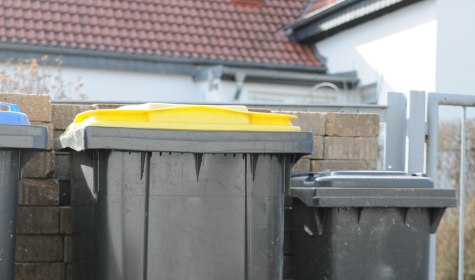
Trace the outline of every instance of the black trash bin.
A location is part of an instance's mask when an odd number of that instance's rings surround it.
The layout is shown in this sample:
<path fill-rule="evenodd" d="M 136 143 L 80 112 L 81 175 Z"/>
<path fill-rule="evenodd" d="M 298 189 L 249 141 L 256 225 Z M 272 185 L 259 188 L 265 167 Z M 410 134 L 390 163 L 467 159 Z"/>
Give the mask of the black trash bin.
<path fill-rule="evenodd" d="M 428 279 L 429 235 L 434 233 L 446 208 L 456 206 L 455 190 L 446 189 L 435 189 L 432 182 L 429 178 L 418 176 L 410 176 L 401 172 L 355 171 L 326 172 L 293 176 L 291 184 L 291 195 L 295 198 L 293 204 L 293 245 L 295 276 L 296 280 L 319 279 L 344 280 L 349 279 Z"/>
<path fill-rule="evenodd" d="M 14 273 L 15 251 L 16 221 L 17 198 L 18 194 L 17 184 L 20 177 L 21 166 L 25 163 L 26 159 L 32 155 L 29 151 L 37 149 L 47 149 L 47 128 L 42 126 L 31 126 L 26 115 L 20 112 L 17 105 L 8 103 L 0 102 L 0 143 L 0 279 L 13 280 Z"/>
<path fill-rule="evenodd" d="M 58 148 L 71 148 L 77 151 L 72 153 L 72 185 L 88 185 L 97 201 L 95 209 L 97 263 L 96 280 L 131 279 L 151 279 L 238 280 L 244 279 L 271 280 L 282 279 L 284 190 L 289 188 L 291 164 L 303 155 L 312 152 L 312 134 L 300 131 L 290 123 L 290 116 L 246 112 L 244 108 L 225 108 L 205 106 L 151 105 L 149 109 L 141 110 L 128 106 L 121 109 L 85 112 L 77 116 L 73 125 L 56 142 Z"/>

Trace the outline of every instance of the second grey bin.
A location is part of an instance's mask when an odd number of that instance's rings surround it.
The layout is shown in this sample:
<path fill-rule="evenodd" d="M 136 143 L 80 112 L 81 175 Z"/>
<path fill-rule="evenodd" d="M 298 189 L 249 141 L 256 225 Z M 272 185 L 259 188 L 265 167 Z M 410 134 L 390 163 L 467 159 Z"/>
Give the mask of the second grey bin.
<path fill-rule="evenodd" d="M 435 232 L 446 207 L 452 207 L 456 205 L 455 191 L 447 189 L 434 189 L 432 181 L 428 178 L 407 175 L 400 172 L 340 171 L 301 175 L 292 178 L 291 195 L 296 198 L 293 203 L 293 243 L 295 279 L 300 280 L 330 279 L 335 280 L 358 279 L 428 279 L 429 235 Z"/>
<path fill-rule="evenodd" d="M 252 280 L 273 280 L 282 278 L 283 251 L 283 230 L 284 192 L 290 182 L 290 171 L 292 163 L 312 150 L 312 133 L 296 132 L 248 132 L 192 131 L 94 127 L 86 127 L 60 138 L 57 143 L 59 148 L 72 148 L 78 151 L 73 153 L 73 185 L 88 184 L 97 201 L 96 214 L 97 236 L 97 280 L 135 279 Z"/>

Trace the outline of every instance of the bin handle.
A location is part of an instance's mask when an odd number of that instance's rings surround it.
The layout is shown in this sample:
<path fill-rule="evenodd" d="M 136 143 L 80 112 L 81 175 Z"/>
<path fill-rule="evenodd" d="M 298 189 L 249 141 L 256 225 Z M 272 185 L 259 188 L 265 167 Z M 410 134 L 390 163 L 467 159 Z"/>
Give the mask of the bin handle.
<path fill-rule="evenodd" d="M 20 112 L 19 106 L 15 104 L 4 102 L 0 102 L 0 109 L 1 107 L 5 107 L 9 110 L 7 111 L 14 112 Z M 3 111 L 2 109 L 1 111 Z"/>

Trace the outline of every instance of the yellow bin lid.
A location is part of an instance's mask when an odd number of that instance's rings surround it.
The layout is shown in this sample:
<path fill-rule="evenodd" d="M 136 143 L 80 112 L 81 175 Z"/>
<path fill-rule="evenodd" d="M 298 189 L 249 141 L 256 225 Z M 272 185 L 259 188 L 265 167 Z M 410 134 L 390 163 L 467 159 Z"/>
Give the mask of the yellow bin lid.
<path fill-rule="evenodd" d="M 67 128 L 66 133 L 89 126 L 114 127 L 135 128 L 176 130 L 232 131 L 300 131 L 300 127 L 292 125 L 291 120 L 297 117 L 291 115 L 253 112 L 249 112 L 245 106 L 232 106 L 187 105 L 173 104 L 150 103 L 146 104 L 124 106 L 117 109 L 110 109 L 86 111 L 77 115 L 71 125 Z"/>

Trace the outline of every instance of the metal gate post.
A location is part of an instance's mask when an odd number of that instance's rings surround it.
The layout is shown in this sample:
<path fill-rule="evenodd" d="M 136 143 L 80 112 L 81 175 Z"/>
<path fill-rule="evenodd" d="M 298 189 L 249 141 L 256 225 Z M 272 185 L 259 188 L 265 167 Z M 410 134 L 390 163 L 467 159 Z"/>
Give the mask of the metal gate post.
<path fill-rule="evenodd" d="M 385 155 L 386 157 L 384 169 L 388 170 L 405 171 L 405 161 L 406 145 L 407 119 L 406 115 L 407 105 L 407 100 L 403 94 L 390 92 L 388 96 L 387 117 L 386 122 L 386 134 Z"/>
<path fill-rule="evenodd" d="M 426 132 L 426 99 L 425 92 L 421 91 L 411 91 L 410 96 L 408 130 L 408 173 L 424 173 L 425 146 Z"/>

